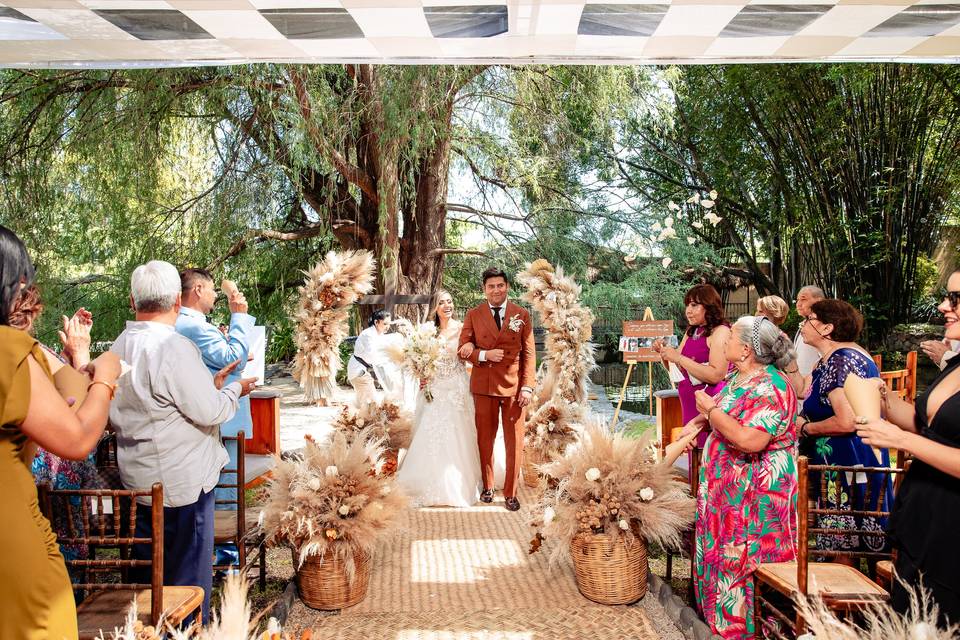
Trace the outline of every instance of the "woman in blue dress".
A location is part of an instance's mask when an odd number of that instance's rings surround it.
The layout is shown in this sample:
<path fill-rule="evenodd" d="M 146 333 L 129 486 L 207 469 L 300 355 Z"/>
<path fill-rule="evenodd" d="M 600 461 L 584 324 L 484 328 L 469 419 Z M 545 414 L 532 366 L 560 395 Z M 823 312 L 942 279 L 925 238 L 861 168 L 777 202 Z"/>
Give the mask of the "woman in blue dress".
<path fill-rule="evenodd" d="M 879 450 L 879 455 L 856 434 L 856 417 L 844 394 L 843 385 L 849 373 L 864 378 L 879 378 L 878 368 L 869 353 L 856 343 L 863 326 L 863 316 L 851 305 L 841 300 L 825 299 L 813 304 L 802 330 L 803 339 L 821 353 L 821 360 L 814 369 L 800 419 L 801 451 L 814 464 L 872 467 L 889 467 L 889 450 Z M 821 495 L 819 474 L 811 474 L 811 496 L 821 507 L 846 511 L 889 511 L 893 501 L 893 489 L 889 474 L 844 473 L 839 476 L 841 491 Z M 839 528 L 878 532 L 877 536 L 849 534 L 837 535 L 817 534 L 817 549 L 847 552 L 879 552 L 885 550 L 887 542 L 883 534 L 887 519 L 864 516 L 822 515 L 818 517 L 817 528 L 834 529 Z"/>

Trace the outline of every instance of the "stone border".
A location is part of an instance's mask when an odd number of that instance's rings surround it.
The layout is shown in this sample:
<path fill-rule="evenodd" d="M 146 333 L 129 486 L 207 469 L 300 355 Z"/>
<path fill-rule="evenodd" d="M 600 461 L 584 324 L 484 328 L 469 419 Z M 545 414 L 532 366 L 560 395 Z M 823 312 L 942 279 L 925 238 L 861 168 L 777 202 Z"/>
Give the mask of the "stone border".
<path fill-rule="evenodd" d="M 699 617 L 695 610 L 685 604 L 679 597 L 674 594 L 670 585 L 653 572 L 648 570 L 648 595 L 653 595 L 663 607 L 667 615 L 688 640 L 721 640 L 719 636 L 714 635 L 709 627 Z"/>
<path fill-rule="evenodd" d="M 284 626 L 297 597 L 297 589 L 295 580 L 291 579 L 285 589 L 279 600 L 275 604 L 269 616 L 275 618 L 280 625 Z"/>

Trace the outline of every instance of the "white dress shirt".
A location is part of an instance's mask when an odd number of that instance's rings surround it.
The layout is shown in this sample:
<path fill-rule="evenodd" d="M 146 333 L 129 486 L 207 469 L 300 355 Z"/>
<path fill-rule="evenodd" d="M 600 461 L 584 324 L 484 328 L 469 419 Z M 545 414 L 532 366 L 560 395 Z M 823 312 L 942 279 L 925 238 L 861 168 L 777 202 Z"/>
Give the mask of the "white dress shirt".
<path fill-rule="evenodd" d="M 119 379 L 115 398 L 110 407 L 110 421 L 117 433 L 117 457 L 122 483 L 129 489 L 148 489 L 155 481 L 163 484 L 164 506 L 180 507 L 195 503 L 203 492 L 211 491 L 217 484 L 221 470 L 228 460 L 228 454 L 221 443 L 218 425 L 234 417 L 242 387 L 238 382 L 230 383 L 218 391 L 195 343 L 176 332 L 174 326 L 150 321 L 130 321 L 110 350 L 132 368 Z M 149 505 L 149 498 L 142 498 L 141 502 Z"/>
<path fill-rule="evenodd" d="M 807 344 L 802 336 L 801 329 L 798 328 L 795 338 L 794 344 L 797 357 L 797 364 L 799 372 L 804 377 L 810 375 L 822 356 L 817 349 Z"/>
<path fill-rule="evenodd" d="M 359 335 L 354 345 L 353 355 L 360 357 L 368 364 L 376 369 L 382 363 L 384 356 L 382 351 L 383 337 L 374 325 L 363 330 Z M 347 379 L 350 380 L 366 374 L 366 368 L 352 355 L 348 362 L 347 371 Z"/>

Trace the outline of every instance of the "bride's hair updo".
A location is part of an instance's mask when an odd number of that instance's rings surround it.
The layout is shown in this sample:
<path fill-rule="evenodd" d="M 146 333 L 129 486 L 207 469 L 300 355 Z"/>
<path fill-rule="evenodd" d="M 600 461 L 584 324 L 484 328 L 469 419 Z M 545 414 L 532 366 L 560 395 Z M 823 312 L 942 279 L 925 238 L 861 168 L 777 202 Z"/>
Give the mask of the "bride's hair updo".
<path fill-rule="evenodd" d="M 440 319 L 438 311 L 438 307 L 440 299 L 443 295 L 449 295 L 452 301 L 452 295 L 446 290 L 441 288 L 434 293 L 431 299 L 431 306 L 432 320 L 438 328 L 440 325 Z"/>

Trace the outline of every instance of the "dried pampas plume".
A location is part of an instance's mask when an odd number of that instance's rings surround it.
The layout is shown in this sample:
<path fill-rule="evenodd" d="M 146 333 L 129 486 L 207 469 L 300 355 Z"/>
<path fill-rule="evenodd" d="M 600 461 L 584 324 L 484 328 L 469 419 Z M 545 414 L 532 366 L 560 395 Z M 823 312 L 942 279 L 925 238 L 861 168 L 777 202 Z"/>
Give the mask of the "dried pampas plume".
<path fill-rule="evenodd" d="M 412 413 L 391 400 L 385 399 L 378 402 L 372 401 L 357 409 L 345 406 L 332 425 L 335 430 L 343 432 L 350 441 L 360 433 L 382 441 L 388 449 L 395 450 L 408 448 L 412 439 L 413 418 Z"/>
<path fill-rule="evenodd" d="M 527 289 L 521 298 L 536 310 L 547 333 L 545 347 L 547 354 L 526 422 L 525 449 L 536 459 L 547 461 L 558 455 L 562 455 L 568 446 L 576 441 L 583 417 L 583 408 L 586 398 L 586 380 L 591 370 L 595 367 L 594 346 L 591 341 L 594 317 L 591 311 L 579 302 L 581 287 L 559 267 L 555 269 L 547 260 L 537 259 L 516 276 Z"/>
<path fill-rule="evenodd" d="M 279 624 L 271 618 L 268 625 L 268 631 L 261 634 L 256 632 L 258 619 L 251 619 L 251 610 L 247 599 L 248 585 L 240 575 L 229 575 L 225 581 L 218 613 L 214 612 L 212 622 L 205 627 L 188 626 L 182 629 L 168 628 L 161 632 L 149 626 L 144 626 L 139 619 L 137 606 L 135 598 L 128 612 L 123 628 L 116 628 L 109 636 L 110 640 L 159 640 L 164 637 L 174 640 L 282 640 L 293 640 L 292 636 L 282 634 Z M 301 636 L 301 640 L 307 640 L 312 634 L 306 633 Z M 101 631 L 100 640 L 104 640 L 107 636 Z M 164 625 L 162 621 L 158 626 L 163 629 Z"/>
<path fill-rule="evenodd" d="M 960 625 L 954 624 L 947 627 L 938 626 L 939 610 L 930 593 L 922 585 L 917 587 L 906 586 L 910 596 L 910 611 L 904 614 L 897 613 L 887 604 L 869 606 L 862 612 L 863 624 L 859 626 L 846 620 L 841 620 L 818 598 L 797 597 L 797 607 L 805 622 L 808 633 L 799 638 L 822 640 L 957 640 L 960 636 Z"/>
<path fill-rule="evenodd" d="M 307 273 L 304 285 L 300 287 L 299 307 L 295 315 L 296 325 L 295 342 L 298 348 L 293 367 L 293 375 L 303 389 L 307 403 L 334 396 L 336 385 L 336 377 L 341 365 L 339 346 L 348 333 L 347 320 L 350 306 L 372 289 L 375 261 L 368 251 L 329 252 L 323 260 Z"/>

